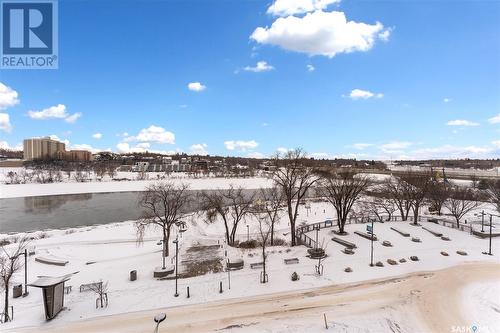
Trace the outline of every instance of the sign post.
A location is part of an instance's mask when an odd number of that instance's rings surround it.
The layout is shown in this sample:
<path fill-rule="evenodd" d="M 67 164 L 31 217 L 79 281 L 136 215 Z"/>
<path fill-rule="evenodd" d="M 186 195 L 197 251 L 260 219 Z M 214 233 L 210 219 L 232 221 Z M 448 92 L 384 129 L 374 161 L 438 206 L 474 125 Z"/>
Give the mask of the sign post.
<path fill-rule="evenodd" d="M 370 266 L 372 267 L 374 266 L 373 261 L 373 253 L 374 249 L 373 245 L 374 239 L 374 231 L 373 233 L 374 225 L 374 221 L 372 218 L 371 225 L 372 226 L 368 225 L 366 226 L 367 232 L 371 234 L 371 257 Z"/>

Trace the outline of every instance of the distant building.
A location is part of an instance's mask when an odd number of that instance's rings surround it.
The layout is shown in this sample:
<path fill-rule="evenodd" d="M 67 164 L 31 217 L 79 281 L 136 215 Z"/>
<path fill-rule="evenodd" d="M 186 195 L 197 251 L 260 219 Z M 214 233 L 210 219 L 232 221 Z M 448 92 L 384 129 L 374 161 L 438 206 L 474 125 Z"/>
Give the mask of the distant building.
<path fill-rule="evenodd" d="M 57 158 L 58 152 L 65 152 L 65 144 L 56 140 L 54 140 L 49 137 L 45 137 L 43 138 L 37 138 L 25 139 L 23 142 L 23 151 L 25 160 L 46 159 L 52 159 Z"/>
<path fill-rule="evenodd" d="M 71 150 L 69 151 L 61 151 L 57 153 L 57 158 L 61 160 L 74 161 L 82 162 L 86 161 L 90 161 L 92 160 L 92 156 L 91 152 L 84 150 Z"/>

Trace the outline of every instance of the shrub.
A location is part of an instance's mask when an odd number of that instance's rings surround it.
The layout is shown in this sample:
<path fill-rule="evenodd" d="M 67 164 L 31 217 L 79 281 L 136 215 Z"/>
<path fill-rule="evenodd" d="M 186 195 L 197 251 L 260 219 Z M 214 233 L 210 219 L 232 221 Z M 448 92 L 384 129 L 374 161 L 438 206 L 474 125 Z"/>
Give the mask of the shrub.
<path fill-rule="evenodd" d="M 240 248 L 248 249 L 252 249 L 257 248 L 258 244 L 259 243 L 255 240 L 250 240 L 248 241 L 240 242 L 239 245 Z"/>
<path fill-rule="evenodd" d="M 275 238 L 273 241 L 273 246 L 287 246 L 287 242 L 283 239 L 279 238 Z"/>
<path fill-rule="evenodd" d="M 299 275 L 295 272 L 293 272 L 291 276 L 291 280 L 294 281 L 298 281 L 300 279 Z"/>

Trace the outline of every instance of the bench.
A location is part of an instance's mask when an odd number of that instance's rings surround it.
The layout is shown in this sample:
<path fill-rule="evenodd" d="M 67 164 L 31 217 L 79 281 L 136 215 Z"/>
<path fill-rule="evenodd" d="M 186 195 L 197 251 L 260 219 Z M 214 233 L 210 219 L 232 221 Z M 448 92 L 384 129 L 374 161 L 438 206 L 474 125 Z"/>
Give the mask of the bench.
<path fill-rule="evenodd" d="M 243 268 L 244 266 L 244 261 L 241 259 L 233 259 L 232 261 L 228 260 L 226 265 L 227 269 L 232 270 L 238 270 Z"/>
<path fill-rule="evenodd" d="M 374 241 L 378 240 L 376 235 L 374 234 L 370 234 L 358 231 L 353 232 L 358 235 L 359 236 L 360 236 L 369 240 L 372 240 L 372 236 Z"/>
<path fill-rule="evenodd" d="M 425 227 L 423 227 L 421 228 L 427 231 L 437 237 L 442 237 L 443 235 L 442 233 L 436 232 Z"/>
<path fill-rule="evenodd" d="M 284 263 L 287 265 L 292 264 L 297 264 L 299 263 L 299 259 L 297 258 L 287 258 L 289 259 L 284 259 Z"/>
<path fill-rule="evenodd" d="M 69 294 L 72 290 L 72 286 L 70 285 L 66 286 L 64 286 L 64 292 L 65 294 Z"/>
<path fill-rule="evenodd" d="M 355 249 L 353 248 L 357 248 L 357 246 L 355 244 L 345 240 L 337 237 L 333 237 L 332 240 L 348 248 Z"/>
<path fill-rule="evenodd" d="M 404 232 L 393 227 L 390 228 L 390 229 L 397 232 L 398 233 L 405 237 L 410 237 L 410 234 L 406 232 Z"/>
<path fill-rule="evenodd" d="M 262 268 L 263 266 L 263 262 L 259 262 L 255 263 L 251 263 L 250 266 L 251 269 L 255 269 Z"/>
<path fill-rule="evenodd" d="M 102 288 L 102 282 L 96 282 L 92 283 L 84 284 L 80 285 L 80 292 L 81 292 L 98 288 Z"/>
<path fill-rule="evenodd" d="M 36 259 L 35 257 L 35 261 L 41 263 L 51 265 L 61 266 L 65 266 L 69 261 L 56 259 L 54 258 L 41 257 L 37 257 Z"/>

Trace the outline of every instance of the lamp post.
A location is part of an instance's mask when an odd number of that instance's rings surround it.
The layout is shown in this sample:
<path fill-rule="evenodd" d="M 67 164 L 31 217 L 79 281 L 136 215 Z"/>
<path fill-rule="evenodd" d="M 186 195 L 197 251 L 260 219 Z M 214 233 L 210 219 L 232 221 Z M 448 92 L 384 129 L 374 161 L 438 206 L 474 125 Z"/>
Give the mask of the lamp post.
<path fill-rule="evenodd" d="M 371 225 L 371 259 L 370 266 L 372 267 L 374 266 L 373 261 L 373 255 L 374 249 L 373 245 L 374 239 L 374 221 L 372 218 Z"/>
<path fill-rule="evenodd" d="M 29 294 L 27 288 L 27 261 L 28 255 L 27 250 L 25 247 L 24 252 L 20 253 L 19 254 L 15 256 L 10 258 L 12 260 L 17 258 L 22 255 L 24 256 L 24 262 L 25 260 L 24 267 L 24 276 L 25 280 L 24 287 L 24 292 L 22 296 L 25 297 Z"/>
<path fill-rule="evenodd" d="M 164 313 L 159 313 L 161 314 L 157 314 L 154 318 L 154 322 L 156 323 L 156 327 L 155 328 L 154 333 L 158 333 L 159 331 L 159 327 L 160 323 L 164 321 L 166 318 L 166 314 Z"/>
<path fill-rule="evenodd" d="M 247 243 L 249 240 L 249 225 L 248 224 L 246 225 L 247 229 Z"/>
<path fill-rule="evenodd" d="M 490 214 L 492 213 L 488 213 L 486 214 L 490 216 L 489 231 L 489 250 L 487 253 L 486 251 L 482 252 L 483 254 L 488 255 L 492 255 L 492 219 L 493 216 L 500 217 L 500 215 Z"/>
<path fill-rule="evenodd" d="M 174 297 L 178 297 L 179 296 L 178 291 L 178 238 L 176 238 L 173 242 L 175 243 L 176 247 L 175 264 L 175 292 Z"/>
<path fill-rule="evenodd" d="M 165 260 L 166 260 L 165 255 L 166 250 L 165 245 L 166 247 L 166 242 L 164 240 L 160 240 L 157 244 L 158 245 L 162 244 L 162 268 L 163 270 L 166 269 Z"/>
<path fill-rule="evenodd" d="M 482 218 L 481 223 L 481 232 L 484 233 L 484 216 L 488 214 L 486 214 L 484 213 L 484 209 L 482 212 L 478 214 L 473 214 L 476 216 L 481 215 Z"/>

